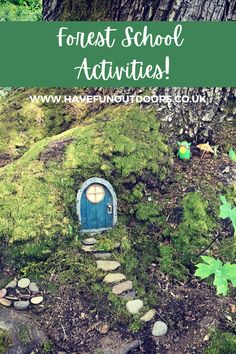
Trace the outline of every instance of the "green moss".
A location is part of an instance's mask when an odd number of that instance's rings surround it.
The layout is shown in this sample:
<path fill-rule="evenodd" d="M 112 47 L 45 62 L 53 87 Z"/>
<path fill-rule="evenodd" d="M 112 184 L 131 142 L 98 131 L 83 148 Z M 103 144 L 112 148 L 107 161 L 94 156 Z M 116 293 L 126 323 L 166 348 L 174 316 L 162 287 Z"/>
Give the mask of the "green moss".
<path fill-rule="evenodd" d="M 18 337 L 19 335 L 19 341 L 24 345 L 29 343 L 31 339 L 30 334 L 28 330 L 28 328 L 23 325 L 22 324 L 19 328 Z"/>
<path fill-rule="evenodd" d="M 216 227 L 216 224 L 213 218 L 208 209 L 208 201 L 203 198 L 200 192 L 191 192 L 186 195 L 183 199 L 181 203 L 183 210 L 183 214 L 181 222 L 179 226 L 176 234 L 173 238 L 173 243 L 176 250 L 178 254 L 179 259 L 181 259 L 181 263 L 188 267 L 200 251 L 210 243 L 211 239 L 211 235 L 213 231 Z"/>
<path fill-rule="evenodd" d="M 137 219 L 138 220 L 144 222 L 150 223 L 151 224 L 155 224 L 161 221 L 162 219 L 162 211 L 160 205 L 154 202 L 148 202 L 144 203 L 142 202 L 137 205 L 135 214 Z"/>
<path fill-rule="evenodd" d="M 62 89 L 19 89 L 17 90 L 12 90 L 0 100 L 0 153 L 5 153 L 15 158 L 22 156 L 34 143 L 45 138 L 58 134 L 68 129 L 78 122 L 87 112 L 87 107 L 82 103 L 76 103 L 72 105 L 66 105 L 63 103 L 50 103 L 39 101 L 31 102 L 28 96 L 48 96 L 53 95 L 62 96 L 68 93 Z M 75 95 L 80 93 L 79 89 L 76 91 L 72 89 L 70 93 Z"/>
<path fill-rule="evenodd" d="M 186 269 L 178 260 L 176 256 L 176 252 L 173 247 L 172 245 L 165 245 L 165 244 L 160 246 L 160 270 L 167 274 L 172 276 L 181 281 L 185 280 L 186 270 Z"/>
<path fill-rule="evenodd" d="M 117 108 L 107 109 L 86 123 L 59 135 L 36 143 L 21 159 L 1 170 L 0 177 L 1 194 L 0 199 L 0 235 L 12 243 L 17 242 L 42 241 L 42 253 L 46 252 L 44 240 L 56 238 L 62 239 L 70 237 L 77 228 L 77 219 L 75 211 L 76 192 L 83 181 L 95 175 L 108 178 L 115 188 L 119 196 L 119 202 L 121 206 L 125 196 L 136 188 L 139 177 L 144 176 L 145 171 L 154 174 L 157 178 L 166 171 L 162 169 L 171 164 L 169 151 L 159 132 L 159 124 L 156 120 L 154 114 L 147 110 L 141 110 L 137 107 L 131 106 L 124 108 Z M 127 139 L 131 141 L 134 148 L 130 149 L 121 148 L 121 142 L 116 138 L 124 134 Z M 70 139 L 61 153 L 59 161 L 55 153 L 54 144 L 59 147 L 66 139 Z M 108 167 L 107 172 L 101 171 L 101 167 L 105 162 Z M 36 251 L 29 248 L 24 252 L 33 255 Z M 133 183 L 126 186 L 126 180 Z M 127 206 L 124 202 L 125 214 Z"/>
<path fill-rule="evenodd" d="M 12 339 L 11 335 L 7 331 L 0 329 L 0 354 L 5 354 L 9 348 L 10 348 L 13 342 Z"/>
<path fill-rule="evenodd" d="M 228 332 L 225 332 L 218 330 L 213 335 L 210 340 L 209 346 L 207 348 L 204 352 L 204 354 L 236 354 L 236 335 L 232 333 Z"/>
<path fill-rule="evenodd" d="M 47 341 L 43 344 L 43 349 L 44 353 L 49 353 L 53 351 L 54 346 L 52 342 L 52 341 L 49 340 Z"/>

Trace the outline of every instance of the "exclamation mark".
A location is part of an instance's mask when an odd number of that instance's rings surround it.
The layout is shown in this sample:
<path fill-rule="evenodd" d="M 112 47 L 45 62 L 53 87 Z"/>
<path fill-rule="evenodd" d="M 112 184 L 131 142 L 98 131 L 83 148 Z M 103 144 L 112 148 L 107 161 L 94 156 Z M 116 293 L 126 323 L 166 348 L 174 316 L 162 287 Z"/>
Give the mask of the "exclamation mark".
<path fill-rule="evenodd" d="M 170 61 L 169 60 L 169 56 L 166 56 L 165 61 L 165 67 L 166 79 L 169 79 L 169 67 Z"/>

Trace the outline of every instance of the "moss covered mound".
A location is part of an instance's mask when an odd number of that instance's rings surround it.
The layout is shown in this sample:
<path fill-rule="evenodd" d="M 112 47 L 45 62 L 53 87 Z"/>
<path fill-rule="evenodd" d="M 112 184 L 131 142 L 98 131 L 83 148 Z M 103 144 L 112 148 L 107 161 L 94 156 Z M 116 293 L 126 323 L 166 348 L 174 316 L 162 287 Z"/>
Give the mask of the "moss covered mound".
<path fill-rule="evenodd" d="M 35 144 L 26 152 L 22 158 L 0 170 L 0 236 L 9 243 L 17 246 L 17 253 L 34 258 L 42 258 L 47 256 L 57 242 L 76 234 L 78 229 L 75 205 L 77 190 L 86 179 L 96 175 L 109 180 L 117 191 L 120 209 L 119 214 L 127 218 L 132 211 L 132 198 L 138 193 L 141 199 L 144 192 L 140 185 L 145 182 L 151 173 L 158 180 L 165 178 L 172 160 L 170 151 L 159 131 L 159 124 L 153 112 L 149 110 L 142 110 L 135 106 L 128 106 L 107 109 L 74 128 L 63 133 L 40 141 Z"/>
<path fill-rule="evenodd" d="M 43 101 L 46 94 L 49 98 L 52 94 L 59 100 L 65 94 L 65 90 L 61 89 L 20 89 L 16 90 L 12 90 L 0 100 L 0 167 L 1 165 L 1 156 L 7 155 L 12 158 L 19 158 L 36 142 L 44 138 L 56 135 L 70 128 L 75 125 L 88 113 L 86 104 L 81 103 L 65 104 L 62 102 L 56 103 Z M 79 94 L 80 90 L 71 90 L 71 94 Z"/>

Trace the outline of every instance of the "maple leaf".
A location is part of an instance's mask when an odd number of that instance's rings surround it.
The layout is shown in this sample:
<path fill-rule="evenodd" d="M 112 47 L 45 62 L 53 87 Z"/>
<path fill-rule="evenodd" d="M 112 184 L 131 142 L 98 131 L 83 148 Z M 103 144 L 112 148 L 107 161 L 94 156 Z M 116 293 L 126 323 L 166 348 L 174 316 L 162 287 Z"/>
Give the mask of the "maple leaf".
<path fill-rule="evenodd" d="M 225 196 L 220 196 L 221 201 L 222 203 L 220 207 L 220 217 L 223 219 L 230 218 L 231 221 L 235 230 L 236 230 L 236 208 L 234 207 L 232 207 L 231 203 L 226 200 Z"/>
<path fill-rule="evenodd" d="M 235 288 L 236 286 L 236 264 L 233 264 L 227 263 L 223 265 L 221 261 L 212 257 L 207 256 L 203 256 L 201 257 L 205 263 L 200 263 L 195 266 L 198 268 L 195 273 L 195 275 L 201 278 L 202 279 L 204 279 L 211 275 L 214 275 L 214 280 L 213 285 L 216 287 L 217 291 L 218 296 L 219 294 L 226 295 L 228 291 L 228 281 L 230 281 Z"/>
<path fill-rule="evenodd" d="M 231 148 L 229 151 L 229 157 L 232 161 L 236 162 L 236 152 Z"/>

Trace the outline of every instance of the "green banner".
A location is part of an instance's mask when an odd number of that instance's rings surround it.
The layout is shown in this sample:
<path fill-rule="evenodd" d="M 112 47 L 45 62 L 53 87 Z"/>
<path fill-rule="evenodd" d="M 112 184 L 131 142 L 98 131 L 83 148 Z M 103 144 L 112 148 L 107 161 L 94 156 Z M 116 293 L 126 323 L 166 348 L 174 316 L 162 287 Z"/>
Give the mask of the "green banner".
<path fill-rule="evenodd" d="M 0 22 L 0 44 L 1 48 L 0 87 L 166 87 L 236 87 L 236 22 L 46 22 Z"/>

